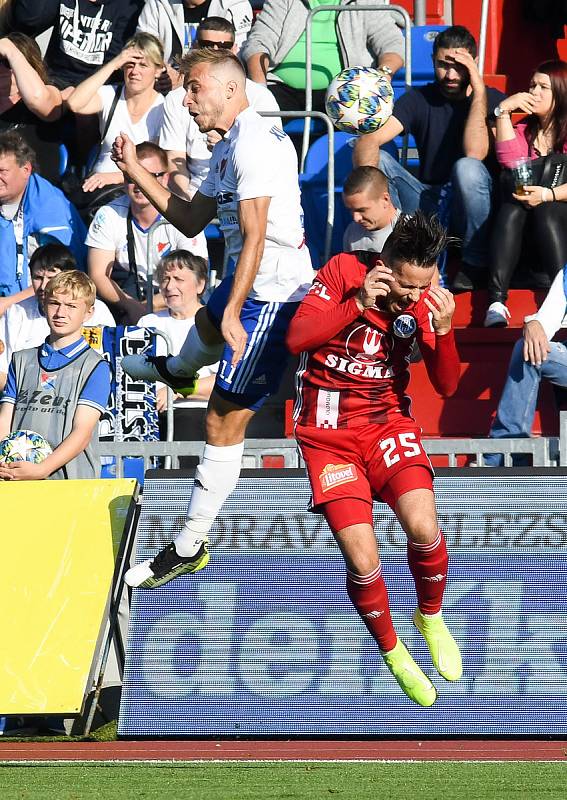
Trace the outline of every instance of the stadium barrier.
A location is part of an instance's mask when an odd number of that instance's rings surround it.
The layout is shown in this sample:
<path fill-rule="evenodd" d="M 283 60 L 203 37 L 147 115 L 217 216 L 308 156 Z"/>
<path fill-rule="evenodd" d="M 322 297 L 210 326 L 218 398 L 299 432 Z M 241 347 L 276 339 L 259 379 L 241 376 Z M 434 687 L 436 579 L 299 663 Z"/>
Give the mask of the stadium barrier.
<path fill-rule="evenodd" d="M 212 560 L 204 572 L 182 577 L 154 591 L 134 590 L 119 721 L 121 736 L 451 736 L 563 736 L 567 734 L 567 611 L 567 469 L 493 469 L 439 470 L 436 486 L 438 514 L 450 551 L 450 576 L 444 604 L 445 617 L 463 651 L 464 673 L 462 680 L 449 684 L 436 675 L 424 642 L 411 623 L 416 594 L 406 561 L 405 536 L 388 506 L 375 504 L 375 522 L 394 623 L 401 638 L 438 688 L 439 697 L 433 708 L 423 709 L 409 702 L 383 664 L 375 644 L 353 610 L 346 594 L 344 564 L 323 517 L 307 512 L 310 490 L 302 471 L 245 471 L 210 532 Z M 146 476 L 137 532 L 137 560 L 149 558 L 174 537 L 184 520 L 193 480 L 189 472 L 150 471 Z"/>
<path fill-rule="evenodd" d="M 482 454 L 495 452 L 504 454 L 504 467 L 511 467 L 513 454 L 530 456 L 534 467 L 567 466 L 567 412 L 562 412 L 562 436 L 558 439 L 554 437 L 515 438 L 498 440 L 486 438 L 456 439 L 424 439 L 423 444 L 428 455 L 447 456 L 447 466 L 456 468 L 458 456 L 473 456 L 477 465 L 482 465 Z M 167 458 L 172 469 L 179 468 L 179 459 L 187 456 L 200 457 L 203 449 L 203 441 L 143 442 L 134 441 L 130 442 L 99 442 L 99 455 L 117 458 L 116 475 L 121 478 L 124 473 L 123 460 L 132 457 L 143 458 L 144 472 L 156 466 L 156 459 Z M 283 468 L 302 468 L 304 464 L 294 439 L 246 439 L 242 466 L 246 469 L 262 468 L 274 464 Z"/>

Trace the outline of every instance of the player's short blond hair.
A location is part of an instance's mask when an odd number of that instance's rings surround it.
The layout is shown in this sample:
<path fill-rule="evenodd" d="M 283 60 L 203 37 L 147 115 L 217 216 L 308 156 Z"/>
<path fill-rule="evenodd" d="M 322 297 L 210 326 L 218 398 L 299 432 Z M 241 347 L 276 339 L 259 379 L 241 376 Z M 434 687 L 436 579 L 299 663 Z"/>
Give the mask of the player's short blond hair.
<path fill-rule="evenodd" d="M 236 55 L 229 51 L 225 50 L 215 50 L 211 48 L 200 48 L 189 51 L 180 61 L 180 73 L 187 79 L 189 73 L 194 67 L 205 64 L 214 69 L 215 68 L 228 70 L 239 76 L 245 82 L 246 74 L 244 68 Z"/>
<path fill-rule="evenodd" d="M 86 301 L 87 308 L 91 308 L 94 304 L 96 296 L 96 289 L 95 285 L 88 275 L 78 270 L 69 270 L 62 272 L 50 279 L 45 288 L 44 293 L 45 300 L 57 293 L 58 294 L 68 294 L 74 299 L 82 299 Z"/>

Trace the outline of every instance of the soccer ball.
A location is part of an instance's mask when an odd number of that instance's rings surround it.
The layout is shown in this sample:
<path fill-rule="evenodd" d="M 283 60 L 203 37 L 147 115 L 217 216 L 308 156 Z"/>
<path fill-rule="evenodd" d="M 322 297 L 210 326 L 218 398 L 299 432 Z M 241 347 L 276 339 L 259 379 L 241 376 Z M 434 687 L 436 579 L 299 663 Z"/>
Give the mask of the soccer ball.
<path fill-rule="evenodd" d="M 327 113 L 337 129 L 356 134 L 372 133 L 382 127 L 392 114 L 394 93 L 390 81 L 378 70 L 366 67 L 352 67 L 343 70 L 332 80 L 327 90 L 325 102 Z"/>
<path fill-rule="evenodd" d="M 52 449 L 48 442 L 40 434 L 27 430 L 19 430 L 13 432 L 0 441 L 0 463 L 11 463 L 19 461 L 25 461 L 33 463 L 40 463 L 52 453 Z"/>

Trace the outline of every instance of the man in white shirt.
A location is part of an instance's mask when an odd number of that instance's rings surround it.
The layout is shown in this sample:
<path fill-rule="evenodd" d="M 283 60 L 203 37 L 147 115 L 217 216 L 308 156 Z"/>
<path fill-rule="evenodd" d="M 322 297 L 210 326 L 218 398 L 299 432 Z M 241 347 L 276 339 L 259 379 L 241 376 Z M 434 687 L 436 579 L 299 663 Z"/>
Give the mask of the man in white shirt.
<path fill-rule="evenodd" d="M 50 331 L 43 309 L 43 299 L 45 287 L 51 278 L 63 271 L 77 270 L 77 262 L 69 248 L 59 243 L 48 243 L 35 250 L 30 259 L 30 267 L 31 281 L 34 294 L 20 302 L 12 305 L 0 319 L 0 357 L 0 392 L 4 388 L 12 354 L 20 350 L 36 347 L 43 343 Z M 100 300 L 96 299 L 93 313 L 88 322 L 88 326 L 115 326 L 115 321 L 108 307 Z"/>
<path fill-rule="evenodd" d="M 564 324 L 567 301 L 565 288 L 566 272 L 565 267 L 556 276 L 542 305 L 536 314 L 525 317 L 522 338 L 516 342 L 512 354 L 505 384 L 494 421 L 489 434 L 490 438 L 530 437 L 532 430 L 540 384 L 543 378 L 560 387 L 567 387 L 567 348 L 564 343 L 551 341 L 553 337 Z M 484 454 L 484 463 L 489 466 L 503 466 L 503 455 L 498 453 Z"/>
<path fill-rule="evenodd" d="M 203 229 L 217 214 L 225 240 L 229 272 L 196 316 L 196 323 L 177 357 L 126 356 L 121 363 L 127 373 L 142 380 L 161 380 L 190 395 L 197 368 L 220 359 L 220 366 L 207 411 L 205 452 L 197 469 L 186 522 L 180 534 L 153 559 L 137 565 L 125 574 L 128 585 L 155 588 L 182 574 L 198 572 L 208 564 L 208 533 L 224 502 L 236 486 L 240 472 L 247 426 L 269 395 L 276 393 L 288 357 L 285 336 L 289 322 L 312 282 L 313 272 L 304 238 L 295 148 L 282 130 L 250 108 L 245 93 L 245 72 L 239 60 L 231 52 L 206 48 L 194 50 L 184 60 L 187 93 L 184 102 L 202 132 L 217 131 L 223 139 L 214 147 L 209 175 L 190 202 L 167 191 L 136 160 L 134 147 L 125 135 L 115 142 L 115 158 L 119 168 L 128 173 L 164 214 L 189 235 Z"/>
<path fill-rule="evenodd" d="M 195 193 L 208 173 L 211 151 L 210 134 L 200 132 L 196 124 L 183 105 L 185 91 L 182 86 L 170 92 L 165 99 L 163 124 L 160 135 L 159 143 L 168 152 L 171 186 L 182 196 L 192 197 Z M 199 26 L 194 44 L 196 48 L 226 49 L 236 54 L 238 50 L 234 26 L 230 20 L 220 17 L 208 17 Z M 251 107 L 259 112 L 279 112 L 279 107 L 274 96 L 265 86 L 246 79 L 246 96 Z M 269 120 L 282 128 L 281 118 L 270 116 Z"/>
<path fill-rule="evenodd" d="M 362 166 L 354 169 L 345 180 L 343 188 L 343 201 L 346 208 L 352 213 L 353 221 L 346 229 L 343 236 L 343 251 L 350 252 L 359 250 L 377 252 L 381 252 L 384 244 L 391 232 L 401 212 L 391 202 L 387 178 L 380 170 L 372 166 Z"/>
<path fill-rule="evenodd" d="M 118 319 L 126 324 L 135 324 L 147 310 L 148 284 L 151 288 L 155 309 L 164 309 L 164 301 L 158 293 L 157 283 L 153 276 L 159 259 L 172 250 L 183 249 L 207 259 L 207 244 L 203 233 L 187 237 L 167 221 L 141 192 L 135 184 L 126 177 L 126 195 L 99 209 L 90 226 L 87 237 L 89 274 L 97 288 L 97 292 L 105 301 L 113 306 Z M 165 187 L 169 178 L 167 154 L 155 143 L 145 142 L 135 146 L 139 162 Z"/>

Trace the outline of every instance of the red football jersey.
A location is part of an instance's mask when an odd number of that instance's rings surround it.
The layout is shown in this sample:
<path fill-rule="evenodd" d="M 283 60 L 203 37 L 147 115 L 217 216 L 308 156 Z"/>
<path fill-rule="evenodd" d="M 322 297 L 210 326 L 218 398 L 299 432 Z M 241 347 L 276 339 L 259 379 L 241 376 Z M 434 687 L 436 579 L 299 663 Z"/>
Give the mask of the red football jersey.
<path fill-rule="evenodd" d="M 297 376 L 297 395 L 293 418 L 301 425 L 329 428 L 341 428 L 386 422 L 398 413 L 411 418 L 411 400 L 406 394 L 409 377 L 408 365 L 413 344 L 416 339 L 434 387 L 442 394 L 450 394 L 456 387 L 459 375 L 459 362 L 452 331 L 439 337 L 433 329 L 431 313 L 424 302 L 425 292 L 403 312 L 396 315 L 374 308 L 361 312 L 354 298 L 379 255 L 375 255 L 368 264 L 361 262 L 356 255 L 343 253 L 331 259 L 318 273 L 313 285 L 301 304 L 289 328 L 287 340 L 291 351 L 303 350 Z"/>

